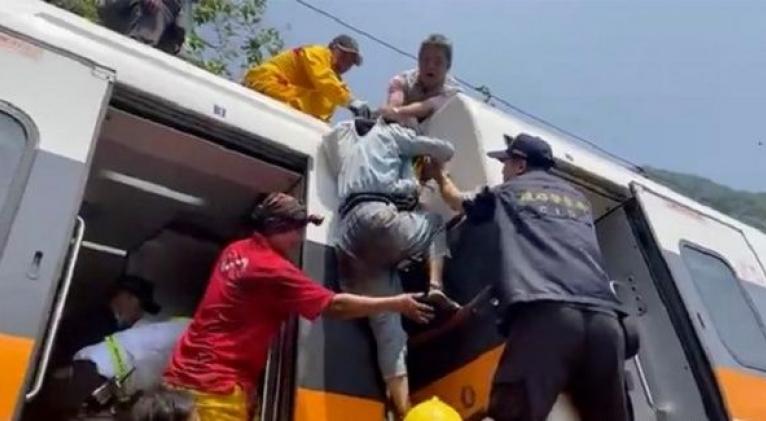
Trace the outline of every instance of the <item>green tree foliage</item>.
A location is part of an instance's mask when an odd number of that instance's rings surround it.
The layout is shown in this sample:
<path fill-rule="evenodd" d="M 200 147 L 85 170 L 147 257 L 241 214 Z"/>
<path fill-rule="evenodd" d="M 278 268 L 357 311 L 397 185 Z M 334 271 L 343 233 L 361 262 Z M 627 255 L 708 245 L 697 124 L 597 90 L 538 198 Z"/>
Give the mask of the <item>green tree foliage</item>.
<path fill-rule="evenodd" d="M 214 73 L 231 78 L 240 75 L 245 68 L 252 64 L 260 63 L 265 59 L 283 49 L 284 45 L 279 33 L 275 28 L 263 26 L 263 19 L 267 0 L 200 0 L 195 5 L 193 11 L 193 19 L 195 26 L 187 36 L 186 55 L 192 62 Z"/>
<path fill-rule="evenodd" d="M 260 63 L 265 59 L 283 49 L 284 44 L 277 29 L 265 26 L 263 20 L 268 0 L 194 0 L 192 8 L 192 28 L 188 28 L 186 42 L 181 57 L 213 73 L 232 79 L 239 76 L 248 65 Z M 48 0 L 54 4 L 95 22 L 99 21 L 97 10 L 98 0 Z"/>
<path fill-rule="evenodd" d="M 646 167 L 645 171 L 649 177 L 681 193 L 745 223 L 766 232 L 766 193 L 757 193 L 735 190 L 729 187 L 718 184 L 705 178 L 693 175 L 673 172 Z"/>
<path fill-rule="evenodd" d="M 94 22 L 98 22 L 99 21 L 97 9 L 98 0 L 50 0 L 50 3 L 72 12 Z"/>

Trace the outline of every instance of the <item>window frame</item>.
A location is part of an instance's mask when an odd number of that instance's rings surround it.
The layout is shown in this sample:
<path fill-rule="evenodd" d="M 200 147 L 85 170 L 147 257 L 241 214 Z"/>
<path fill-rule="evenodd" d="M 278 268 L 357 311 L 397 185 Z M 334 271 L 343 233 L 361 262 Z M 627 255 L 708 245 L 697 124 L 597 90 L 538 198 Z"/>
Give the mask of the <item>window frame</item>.
<path fill-rule="evenodd" d="M 711 321 L 718 338 L 732 358 L 740 365 L 746 367 L 759 371 L 766 372 L 766 364 L 759 365 L 743 361 L 731 344 L 727 342 L 721 332 L 719 325 L 713 317 L 694 275 L 692 273 L 682 252 L 686 249 L 711 257 L 722 263 L 731 274 L 735 281 L 737 290 L 748 308 L 755 324 L 766 343 L 766 326 L 760 313 L 754 305 L 750 296 L 734 268 L 726 258 L 716 251 L 687 240 L 683 240 L 679 242 L 680 257 L 684 267 L 689 275 L 695 291 L 699 296 L 705 312 L 709 320 Z"/>
<path fill-rule="evenodd" d="M 0 99 L 0 113 L 5 114 L 20 125 L 25 135 L 25 143 L 16 172 L 12 176 L 6 196 L 0 204 L 0 257 L 4 251 L 11 227 L 21 201 L 25 187 L 29 178 L 39 142 L 39 132 L 32 118 L 22 110 L 6 100 Z"/>

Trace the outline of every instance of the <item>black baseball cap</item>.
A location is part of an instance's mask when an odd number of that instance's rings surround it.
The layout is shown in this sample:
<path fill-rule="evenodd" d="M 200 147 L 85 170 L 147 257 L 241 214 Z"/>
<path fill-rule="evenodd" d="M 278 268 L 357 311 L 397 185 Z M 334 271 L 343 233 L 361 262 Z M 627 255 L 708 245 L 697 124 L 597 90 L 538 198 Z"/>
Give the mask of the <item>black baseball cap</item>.
<path fill-rule="evenodd" d="M 507 146 L 504 150 L 489 152 L 487 155 L 492 158 L 504 161 L 512 157 L 513 155 L 524 158 L 531 164 L 547 168 L 553 167 L 555 163 L 550 145 L 540 137 L 530 135 L 525 133 L 522 133 L 514 137 L 508 135 L 504 135 L 505 141 Z"/>
<path fill-rule="evenodd" d="M 358 44 L 356 40 L 350 36 L 345 34 L 341 34 L 336 37 L 330 42 L 329 46 L 332 48 L 336 48 L 342 51 L 356 55 L 355 56 L 355 65 L 359 66 L 362 64 L 363 60 Z"/>

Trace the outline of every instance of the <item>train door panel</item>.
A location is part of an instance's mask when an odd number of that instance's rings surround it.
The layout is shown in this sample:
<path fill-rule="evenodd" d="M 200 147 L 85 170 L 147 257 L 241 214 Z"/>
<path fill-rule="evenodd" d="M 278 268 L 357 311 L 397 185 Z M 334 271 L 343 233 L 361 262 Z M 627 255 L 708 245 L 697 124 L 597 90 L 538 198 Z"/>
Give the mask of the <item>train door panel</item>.
<path fill-rule="evenodd" d="M 749 289 L 766 289 L 766 275 L 761 264 L 741 230 L 725 221 L 715 219 L 638 184 L 634 184 L 633 189 L 654 238 L 676 286 L 707 359 L 721 397 L 730 417 L 735 419 L 766 420 L 766 348 L 766 333 L 762 316 L 753 304 Z M 707 401 L 714 400 L 717 396 L 707 396 Z"/>
<path fill-rule="evenodd" d="M 0 28 L 0 66 L 3 70 L 0 86 L 0 369 L 0 420 L 14 419 L 26 394 L 32 399 L 38 382 L 34 375 L 37 360 L 45 361 L 43 341 L 47 333 L 51 306 L 68 257 L 75 253 L 72 237 L 80 238 L 84 226 L 75 222 L 88 169 L 93 144 L 111 88 L 112 73 L 93 64 L 27 41 Z"/>
<path fill-rule="evenodd" d="M 596 222 L 596 229 L 604 260 L 605 268 L 612 279 L 618 283 L 617 292 L 623 302 L 636 320 L 640 338 L 639 355 L 625 363 L 629 378 L 627 383 L 635 419 L 643 421 L 656 420 L 679 420 L 702 419 L 706 417 L 701 395 L 697 391 L 694 375 L 688 371 L 688 362 L 683 349 L 683 345 L 674 328 L 672 320 L 649 266 L 649 261 L 640 244 L 631 221 L 638 209 L 635 201 L 631 200 L 601 218 Z"/>

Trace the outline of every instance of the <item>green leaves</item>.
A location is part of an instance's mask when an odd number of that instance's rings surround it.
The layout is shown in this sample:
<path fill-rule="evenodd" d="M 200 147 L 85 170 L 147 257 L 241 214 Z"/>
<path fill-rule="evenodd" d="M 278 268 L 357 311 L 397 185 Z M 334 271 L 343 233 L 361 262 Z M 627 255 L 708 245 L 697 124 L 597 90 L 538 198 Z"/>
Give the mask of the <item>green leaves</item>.
<path fill-rule="evenodd" d="M 693 175 L 673 172 L 649 167 L 644 167 L 646 174 L 656 181 L 665 185 L 678 192 L 694 199 L 736 219 L 740 220 L 766 233 L 766 193 L 756 193 L 744 191 L 739 191 L 717 183 L 705 178 Z"/>
<path fill-rule="evenodd" d="M 83 17 L 93 22 L 99 23 L 98 10 L 97 6 L 98 4 L 98 0 L 49 0 L 50 3 L 74 13 Z"/>
<path fill-rule="evenodd" d="M 179 56 L 213 73 L 232 79 L 239 76 L 250 65 L 259 63 L 283 49 L 285 45 L 277 29 L 263 26 L 263 20 L 268 0 L 192 0 L 191 19 L 194 28 L 187 28 L 185 45 Z M 98 0 L 47 0 L 53 4 L 98 23 Z"/>
<path fill-rule="evenodd" d="M 284 45 L 279 33 L 275 28 L 261 26 L 266 6 L 266 0 L 199 0 L 194 6 L 192 16 L 196 28 L 187 36 L 186 55 L 194 63 L 207 70 L 219 75 L 232 79 L 235 73 L 239 75 L 250 65 L 260 63 L 268 57 L 283 49 Z"/>

